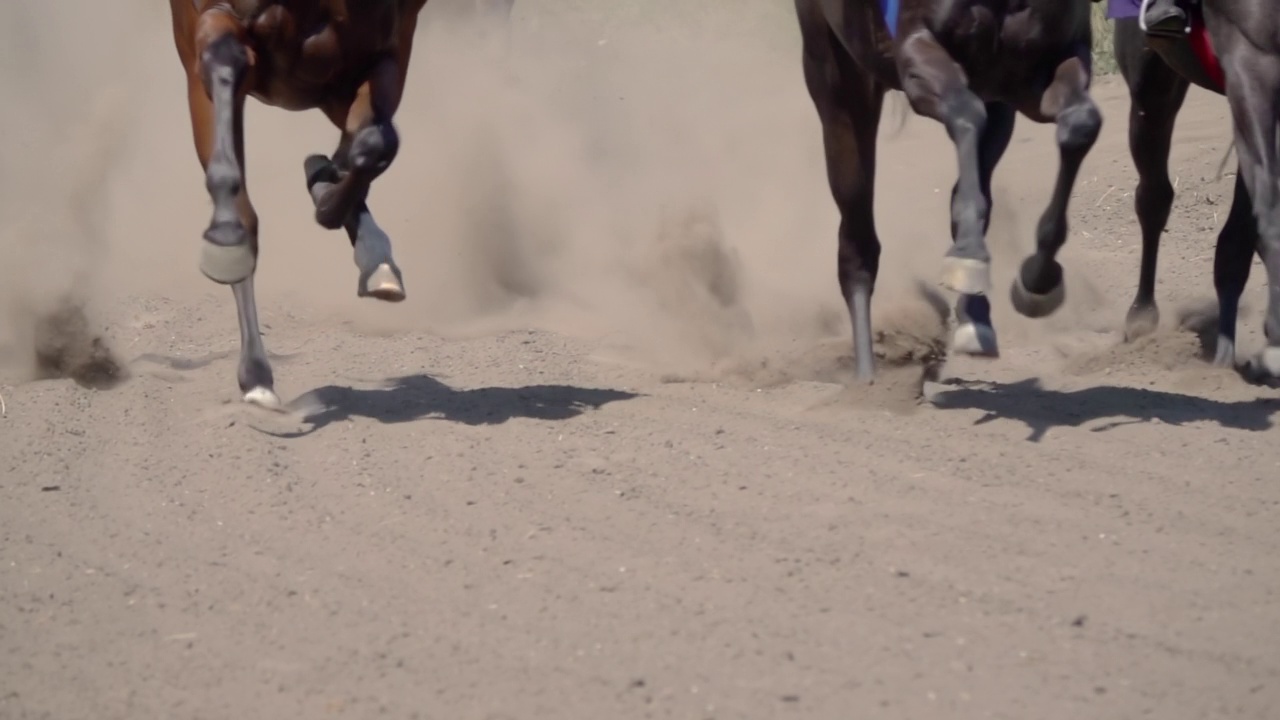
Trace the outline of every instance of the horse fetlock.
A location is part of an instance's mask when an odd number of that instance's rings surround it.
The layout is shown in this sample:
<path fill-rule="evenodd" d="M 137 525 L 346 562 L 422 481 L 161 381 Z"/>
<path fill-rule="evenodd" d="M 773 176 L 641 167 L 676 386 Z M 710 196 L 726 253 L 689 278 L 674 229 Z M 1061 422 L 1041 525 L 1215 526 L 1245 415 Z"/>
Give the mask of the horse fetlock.
<path fill-rule="evenodd" d="M 980 196 L 969 202 L 953 202 L 951 214 L 951 222 L 955 226 L 957 235 L 964 232 L 968 229 L 974 229 L 978 232 L 982 232 L 988 225 L 990 213 L 989 203 Z"/>
<path fill-rule="evenodd" d="M 321 154 L 314 154 L 307 157 L 304 161 L 304 174 L 309 192 L 319 183 L 333 184 L 338 182 L 341 178 L 338 168 L 328 156 Z"/>
<path fill-rule="evenodd" d="M 376 174 L 385 171 L 397 155 L 399 147 L 398 133 L 391 122 L 383 122 L 366 127 L 357 132 L 352 139 L 349 158 L 351 166 L 354 170 Z"/>
<path fill-rule="evenodd" d="M 233 162 L 222 159 L 217 159 L 210 162 L 206 172 L 206 188 L 216 204 L 221 204 L 235 199 L 243 189 L 243 176 L 238 167 Z"/>

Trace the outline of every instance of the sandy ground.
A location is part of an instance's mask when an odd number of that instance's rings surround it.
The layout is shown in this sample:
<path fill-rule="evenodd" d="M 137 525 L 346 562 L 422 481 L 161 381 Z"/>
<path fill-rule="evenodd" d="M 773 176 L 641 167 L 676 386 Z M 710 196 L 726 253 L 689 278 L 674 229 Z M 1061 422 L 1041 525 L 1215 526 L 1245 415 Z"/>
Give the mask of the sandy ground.
<path fill-rule="evenodd" d="M 743 2 L 730 12 L 681 0 L 655 0 L 632 10 L 559 0 L 516 8 L 510 74 L 494 69 L 441 0 L 431 7 L 400 123 L 404 149 L 374 191 L 373 208 L 395 239 L 410 299 L 396 308 L 358 300 L 346 238 L 313 225 L 300 160 L 336 142 L 322 117 L 250 108 L 250 188 L 263 222 L 259 301 L 281 393 L 301 411 L 277 416 L 240 405 L 233 375 L 238 345 L 231 294 L 200 277 L 195 260 L 209 205 L 190 145 L 179 69 L 162 12 L 137 1 L 70 14 L 66 3 L 11 0 L 3 11 L 6 135 L 0 175 L 5 416 L 0 421 L 0 718 L 44 718 L 583 718 L 1272 718 L 1280 716 L 1280 501 L 1279 394 L 1206 369 L 1190 322 L 1212 310 L 1211 241 L 1227 212 L 1232 178 L 1214 179 L 1229 133 L 1225 102 L 1194 90 L 1180 119 L 1173 165 L 1180 195 L 1164 243 L 1159 292 L 1167 328 L 1131 346 L 1118 333 L 1137 279 L 1138 239 L 1126 142 L 1127 95 L 1116 77 L 1097 83 L 1107 122 L 1073 198 L 1068 308 L 1045 322 L 1022 320 L 997 296 L 1003 358 L 951 362 L 917 405 L 902 381 L 871 391 L 846 389 L 849 340 L 833 274 L 835 212 L 826 191 L 817 122 L 802 86 L 788 2 Z M 901 116 L 901 104 L 885 115 L 878 210 L 887 266 L 875 309 L 882 329 L 931 332 L 913 282 L 932 280 L 945 245 L 953 155 L 939 126 Z M 91 321 L 130 372 L 128 382 L 101 392 L 64 380 L 30 380 L 31 318 L 69 290 L 91 301 Z M 1052 185 L 1052 129 L 1023 124 L 996 177 L 996 280 L 1004 288 Z M 1260 346 L 1262 273 L 1255 269 L 1241 327 L 1243 353 Z M 124 46 L 125 23 L 145 39 Z"/>

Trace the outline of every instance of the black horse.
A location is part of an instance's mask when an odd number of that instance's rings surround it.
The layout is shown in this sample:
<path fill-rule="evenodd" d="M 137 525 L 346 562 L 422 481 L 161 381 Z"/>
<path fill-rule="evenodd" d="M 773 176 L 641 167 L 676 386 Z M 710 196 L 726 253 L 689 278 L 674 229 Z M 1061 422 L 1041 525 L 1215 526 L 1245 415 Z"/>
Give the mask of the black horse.
<path fill-rule="evenodd" d="M 1101 130 L 1102 116 L 1089 95 L 1092 68 L 1089 0 L 794 0 L 802 37 L 804 78 L 822 124 L 829 184 L 841 216 L 837 265 L 839 283 L 852 319 L 857 378 L 868 381 L 874 376 L 870 304 L 878 270 L 881 245 L 873 219 L 876 137 L 886 90 L 904 90 L 914 111 L 943 123 L 956 146 L 960 174 L 951 194 L 952 244 L 944 262 L 941 284 L 959 293 L 952 351 L 989 356 L 998 354 L 988 298 L 990 257 L 985 240 L 991 203 L 990 180 L 995 167 L 1007 147 L 1018 112 L 1036 122 L 1056 122 L 1060 164 L 1052 196 L 1037 228 L 1036 251 L 1023 262 L 1010 291 L 1015 308 L 1026 317 L 1045 317 L 1060 307 L 1065 297 L 1062 269 L 1055 258 L 1067 238 L 1067 206 L 1078 171 Z"/>
<path fill-rule="evenodd" d="M 1205 42 L 1203 18 L 1192 8 L 1192 35 L 1185 39 L 1143 33 L 1136 16 L 1116 18 L 1112 49 L 1130 92 L 1129 139 L 1130 150 L 1138 175 L 1134 206 L 1141 227 L 1142 245 L 1138 290 L 1126 317 L 1125 337 L 1129 342 L 1151 333 L 1159 324 L 1159 310 L 1154 296 L 1160 237 L 1167 223 L 1175 193 L 1167 170 L 1175 121 L 1191 83 L 1225 96 L 1223 77 L 1212 67 L 1206 67 L 1206 56 L 1197 54 L 1197 43 Z M 1218 333 L 1214 364 L 1223 368 L 1236 366 L 1236 332 L 1240 299 L 1248 280 L 1254 251 L 1261 255 L 1252 202 L 1242 173 L 1237 173 L 1231 210 L 1217 240 L 1214 264 L 1214 282 L 1219 305 Z M 1251 375 L 1260 374 L 1257 360 L 1246 367 Z"/>
<path fill-rule="evenodd" d="M 1280 141 L 1277 137 L 1277 123 L 1280 116 L 1280 18 L 1273 0 L 1202 0 L 1205 24 L 1223 71 L 1227 98 L 1232 112 L 1235 144 L 1239 160 L 1239 176 L 1248 192 L 1256 222 L 1256 244 L 1265 266 L 1268 279 L 1268 300 L 1264 327 L 1267 344 L 1244 368 L 1254 380 L 1273 382 L 1280 379 Z"/>

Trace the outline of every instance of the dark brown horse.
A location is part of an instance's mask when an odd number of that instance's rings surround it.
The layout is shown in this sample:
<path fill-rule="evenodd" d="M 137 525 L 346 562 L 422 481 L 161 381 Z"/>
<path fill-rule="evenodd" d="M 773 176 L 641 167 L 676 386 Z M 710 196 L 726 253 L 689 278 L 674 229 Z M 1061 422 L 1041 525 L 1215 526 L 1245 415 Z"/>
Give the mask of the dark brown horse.
<path fill-rule="evenodd" d="M 233 287 L 242 339 L 237 379 L 246 401 L 268 406 L 278 405 L 272 373 L 260 335 L 253 284 L 258 252 L 258 218 L 247 189 L 243 121 L 246 97 L 291 111 L 320 109 L 341 132 L 334 155 L 311 155 L 304 162 L 305 180 L 315 206 L 315 221 L 326 229 L 344 228 L 353 246 L 358 276 L 357 295 L 394 303 L 405 298 L 401 272 L 393 259 L 391 241 L 375 222 L 366 202 L 372 183 L 391 165 L 400 143 L 393 119 L 403 95 L 418 18 L 428 0 L 170 0 L 175 45 L 187 76 L 189 108 L 197 154 L 213 204 L 213 217 L 205 232 L 199 269 L 213 281 Z M 481 9 L 505 21 L 514 0 L 476 0 Z"/>
<path fill-rule="evenodd" d="M 1167 170 L 1175 122 L 1191 83 L 1220 94 L 1226 93 L 1212 73 L 1206 71 L 1189 41 L 1145 35 L 1135 17 L 1116 18 L 1113 45 L 1115 56 L 1130 93 L 1129 146 L 1138 176 L 1134 206 L 1141 227 L 1142 246 L 1137 293 L 1125 319 L 1125 339 L 1131 341 L 1152 333 L 1159 324 L 1159 312 L 1155 297 L 1157 262 L 1160 241 L 1176 194 Z M 1219 304 L 1218 328 L 1214 365 L 1233 368 L 1236 363 L 1235 339 L 1240 298 L 1248 281 L 1253 254 L 1257 248 L 1257 230 L 1252 211 L 1252 203 L 1241 175 L 1237 172 L 1232 207 L 1217 239 L 1214 264 L 1214 282 Z M 1203 31 L 1196 16 L 1196 32 Z"/>
<path fill-rule="evenodd" d="M 1280 141 L 1277 137 L 1277 125 L 1280 120 L 1280 19 L 1273 0 L 1202 0 L 1205 24 L 1224 74 L 1226 94 L 1233 118 L 1235 147 L 1239 158 L 1239 176 L 1248 192 L 1256 224 L 1257 248 L 1266 269 L 1268 284 L 1268 301 L 1264 325 L 1266 346 L 1245 365 L 1246 374 L 1257 382 L 1274 382 L 1280 379 Z"/>
<path fill-rule="evenodd" d="M 830 187 L 841 216 L 837 265 L 840 285 L 852 318 L 857 377 L 870 381 L 874 373 L 869 305 L 879 265 L 880 244 L 873 217 L 876 139 L 884 94 L 890 89 L 904 90 L 914 111 L 943 123 L 956 147 L 960 174 L 951 194 L 952 244 L 944 260 L 941 284 L 959 293 L 952 351 L 991 356 L 999 354 L 988 302 L 990 257 L 985 241 L 991 203 L 990 180 L 995 167 L 1007 147 L 1018 112 L 1036 122 L 1056 123 L 1060 162 L 1055 189 L 1037 228 L 1036 249 L 1022 264 L 1011 289 L 1013 305 L 1023 316 L 1040 317 L 1053 313 L 1064 301 L 1063 272 L 1055 257 L 1067 238 L 1067 206 L 1079 168 L 1100 132 L 1103 118 L 1087 92 L 1091 81 L 1090 0 L 794 0 L 802 35 L 804 77 L 822 124 Z"/>

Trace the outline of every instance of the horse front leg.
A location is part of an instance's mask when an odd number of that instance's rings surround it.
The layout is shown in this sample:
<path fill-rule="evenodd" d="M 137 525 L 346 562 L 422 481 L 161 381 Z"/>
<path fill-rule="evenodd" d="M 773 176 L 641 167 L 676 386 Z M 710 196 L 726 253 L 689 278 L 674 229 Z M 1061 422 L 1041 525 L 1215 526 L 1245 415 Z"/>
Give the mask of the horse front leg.
<path fill-rule="evenodd" d="M 376 223 L 366 202 L 374 180 L 387 170 L 399 150 L 399 138 L 392 119 L 403 92 L 404 66 L 397 57 L 387 56 L 379 62 L 349 104 L 333 106 L 325 109 L 331 120 L 342 129 L 342 138 L 332 158 L 315 154 L 304 162 L 307 185 L 315 206 L 317 223 L 329 229 L 344 227 L 353 246 L 355 263 L 359 272 L 357 295 L 392 302 L 402 301 L 406 296 L 400 270 L 393 259 L 391 239 Z"/>
<path fill-rule="evenodd" d="M 1079 169 L 1100 133 L 1102 122 L 1102 115 L 1088 93 L 1090 79 L 1089 60 L 1082 54 L 1067 60 L 1058 66 L 1053 81 L 1042 96 L 1038 115 L 1056 120 L 1057 129 L 1056 138 L 1060 154 L 1060 166 L 1049 203 L 1037 226 L 1036 251 L 1024 260 L 1011 285 L 1011 300 L 1016 310 L 1025 317 L 1040 318 L 1052 314 L 1063 304 L 1065 297 L 1062 268 L 1055 258 L 1066 241 L 1068 231 L 1067 212 L 1070 198 Z"/>
<path fill-rule="evenodd" d="M 1248 281 L 1255 251 L 1266 260 L 1259 245 L 1257 227 L 1253 214 L 1253 205 L 1242 175 L 1238 169 L 1231 211 L 1217 239 L 1214 264 L 1214 283 L 1218 301 L 1218 331 L 1213 363 L 1216 367 L 1231 368 L 1236 365 L 1236 335 L 1240 300 Z"/>
<path fill-rule="evenodd" d="M 212 220 L 205 233 L 200 265 L 202 273 L 219 284 L 231 284 L 237 307 L 241 344 L 237 377 L 245 401 L 267 407 L 278 407 L 279 400 L 275 392 L 273 375 L 261 337 L 253 285 L 258 249 L 258 218 L 246 188 L 243 122 L 244 105 L 251 79 L 252 65 L 250 52 L 244 43 L 244 30 L 237 18 L 218 9 L 203 12 L 195 24 L 193 55 L 188 65 L 188 100 L 197 154 L 206 174 L 206 186 L 214 205 Z"/>
<path fill-rule="evenodd" d="M 956 323 L 952 336 L 952 347 L 954 351 L 978 357 L 999 357 L 997 335 L 991 317 L 990 301 L 985 294 L 960 294 L 954 308 Z M 987 123 L 979 142 L 979 181 L 988 209 L 992 204 L 991 182 L 994 171 L 1010 142 L 1016 122 L 1016 111 L 1012 106 L 1002 103 L 986 103 Z M 954 208 L 960 191 L 960 184 L 958 180 L 952 187 L 951 201 Z M 958 235 L 958 225 L 953 215 L 951 234 L 954 243 Z M 983 227 L 984 234 L 989 226 L 989 215 Z"/>
<path fill-rule="evenodd" d="M 929 31 L 920 30 L 904 40 L 898 54 L 899 74 L 904 79 L 903 88 L 914 111 L 943 123 L 956 148 L 959 174 L 953 193 L 951 212 L 954 239 L 945 256 L 941 284 L 963 296 L 984 296 L 990 291 L 990 255 L 984 235 L 989 221 L 990 203 L 983 189 L 982 154 L 981 145 L 988 126 L 987 105 L 968 87 L 965 73 Z"/>
<path fill-rule="evenodd" d="M 885 90 L 875 79 L 856 65 L 828 28 L 817 4 L 811 0 L 797 0 L 796 4 L 802 37 L 803 71 L 807 89 L 821 122 L 829 187 L 840 215 L 837 256 L 837 276 L 843 299 L 851 320 L 856 379 L 862 382 L 872 382 L 875 374 L 871 305 L 879 267 L 881 247 L 874 221 L 874 186 L 876 166 L 876 141 Z"/>
<path fill-rule="evenodd" d="M 1130 100 L 1128 138 L 1129 149 L 1138 177 L 1134 198 L 1134 208 L 1141 230 L 1141 254 L 1137 290 L 1126 315 L 1124 334 L 1127 343 L 1153 333 L 1159 325 L 1160 314 L 1155 295 L 1159 248 L 1175 196 L 1175 191 L 1169 176 L 1168 163 L 1175 123 L 1190 84 L 1176 72 L 1155 52 L 1147 48 L 1141 31 L 1134 20 L 1116 21 L 1114 45 L 1116 57 L 1128 86 Z"/>

